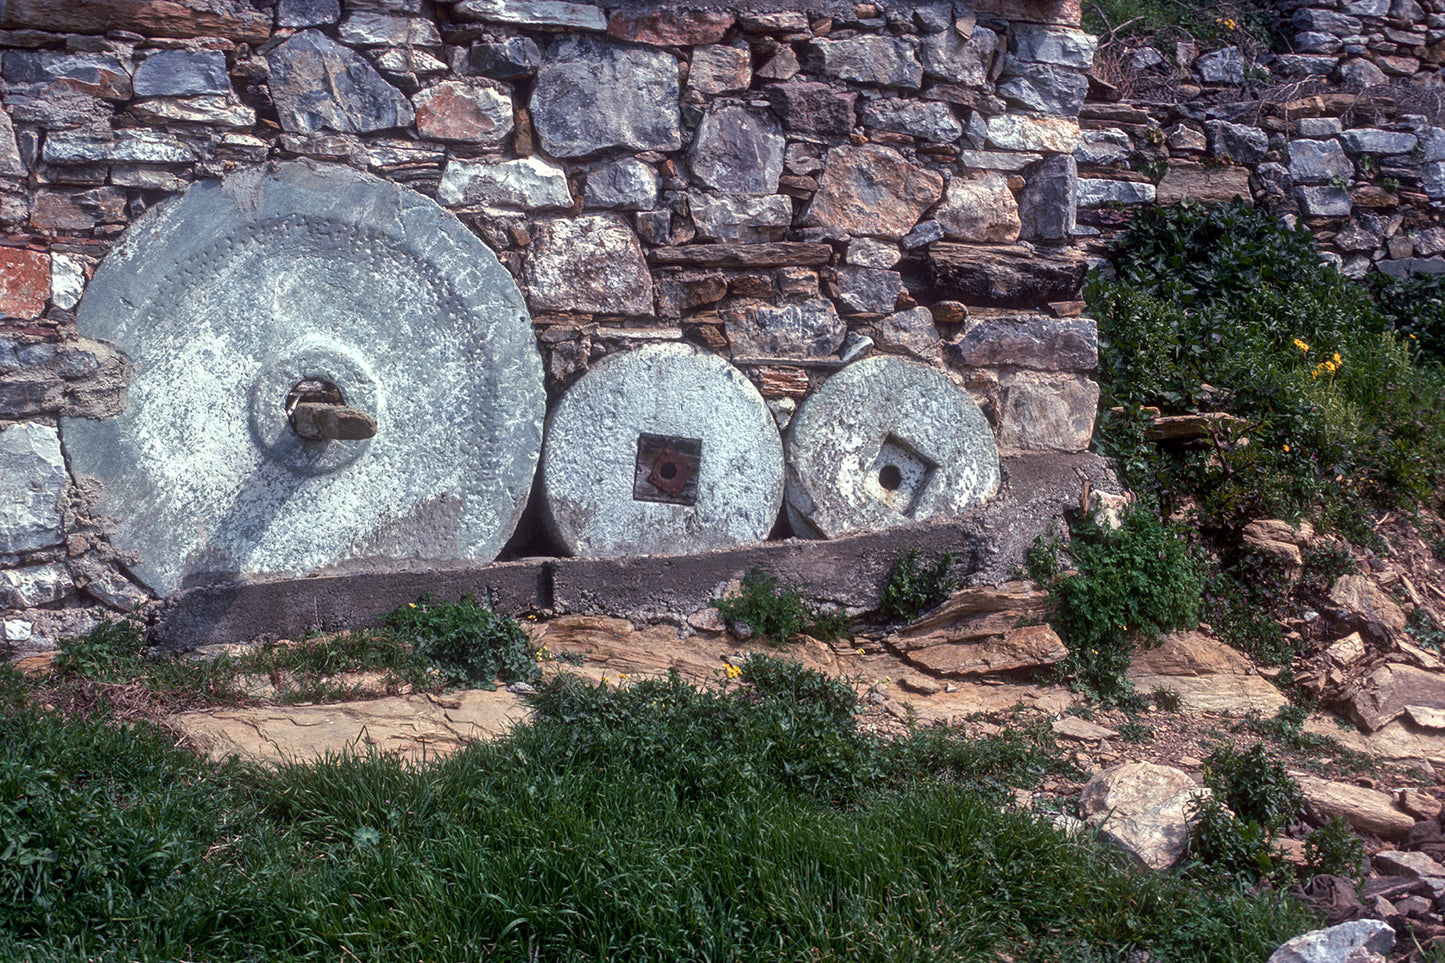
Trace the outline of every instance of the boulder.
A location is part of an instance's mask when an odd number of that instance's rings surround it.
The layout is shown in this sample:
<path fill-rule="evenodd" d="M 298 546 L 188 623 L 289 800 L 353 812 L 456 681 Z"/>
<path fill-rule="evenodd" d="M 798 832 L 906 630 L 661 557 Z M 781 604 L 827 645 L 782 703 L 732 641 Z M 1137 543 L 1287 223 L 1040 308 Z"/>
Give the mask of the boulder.
<path fill-rule="evenodd" d="M 1375 732 L 1407 712 L 1413 717 L 1427 715 L 1419 710 L 1445 710 L 1445 676 L 1408 665 L 1388 663 L 1376 668 L 1367 676 L 1351 697 L 1350 716 L 1367 731 Z"/>
<path fill-rule="evenodd" d="M 843 40 L 815 40 L 809 45 L 819 73 L 861 83 L 906 88 L 917 88 L 922 84 L 923 68 L 916 55 L 916 42 L 913 38 L 865 35 Z"/>
<path fill-rule="evenodd" d="M 966 177 L 961 176 L 953 178 L 934 216 L 950 239 L 981 243 L 997 243 L 1010 244 L 1018 239 L 1021 228 L 1018 206 L 1004 176 L 993 171 Z"/>
<path fill-rule="evenodd" d="M 911 663 L 940 675 L 962 676 L 1056 664 L 1067 656 L 1067 650 L 1054 632 L 1043 624 L 1024 625 L 1041 620 L 1046 611 L 1046 594 L 1028 581 L 1016 581 L 997 586 L 977 586 L 958 590 L 949 599 L 888 637 L 887 643 Z"/>
<path fill-rule="evenodd" d="M 360 55 L 315 30 L 302 30 L 266 54 L 270 69 L 269 85 L 284 131 L 307 134 L 326 129 L 342 133 L 363 133 L 411 125 L 414 119 L 413 108 L 401 92 L 386 82 Z"/>
<path fill-rule="evenodd" d="M 1240 714 L 1255 711 L 1270 717 L 1281 707 L 1289 704 L 1283 694 L 1259 674 L 1245 657 L 1220 641 L 1197 631 L 1185 631 L 1167 634 L 1157 647 L 1141 649 L 1136 652 L 1125 677 L 1142 693 L 1164 688 L 1179 695 L 1182 707 L 1188 710 Z"/>
<path fill-rule="evenodd" d="M 1019 246 L 982 246 L 939 241 L 928 248 L 928 255 L 939 297 L 958 300 L 970 305 L 1007 307 L 1040 306 L 1051 302 L 1076 300 L 1090 263 L 1080 255 L 1069 251 L 1052 251 Z"/>
<path fill-rule="evenodd" d="M 777 305 L 753 300 L 737 300 L 719 309 L 718 313 L 724 320 L 734 360 L 797 360 L 823 358 L 833 355 L 843 343 L 848 329 L 831 302 L 823 297 L 801 302 Z"/>
<path fill-rule="evenodd" d="M 1360 953 L 1374 954 L 1376 958 L 1392 951 L 1395 941 L 1394 929 L 1386 921 L 1374 919 L 1363 919 L 1346 922 L 1326 929 L 1313 931 L 1294 938 L 1281 946 L 1269 957 L 1267 963 L 1368 963 L 1373 959 Z"/>
<path fill-rule="evenodd" d="M 1351 574 L 1340 576 L 1330 588 L 1328 600 L 1335 607 L 1337 615 L 1351 626 L 1381 640 L 1388 640 L 1405 633 L 1407 619 L 1399 605 L 1366 577 Z"/>
<path fill-rule="evenodd" d="M 1189 198 L 1208 204 L 1225 203 L 1237 197 L 1249 202 L 1252 197 L 1249 184 L 1249 171 L 1239 166 L 1223 166 L 1207 167 L 1203 164 L 1173 160 L 1169 170 L 1156 187 L 1156 202 L 1161 205 L 1173 204 Z"/>
<path fill-rule="evenodd" d="M 1322 822 L 1333 816 L 1339 816 L 1357 830 L 1388 839 L 1403 839 L 1415 824 L 1415 819 L 1398 808 L 1389 794 L 1362 787 L 1304 775 L 1296 777 L 1308 808 Z"/>
<path fill-rule="evenodd" d="M 534 125 L 542 147 L 554 157 L 579 157 L 616 146 L 636 150 L 676 151 L 682 146 L 677 59 L 664 51 L 630 47 L 592 36 L 576 35 L 557 40 L 546 50 L 531 101 Z"/>
<path fill-rule="evenodd" d="M 1021 369 L 1004 372 L 999 376 L 997 394 L 997 438 L 1000 448 L 1022 451 L 1046 451 L 1065 452 L 1086 450 L 1090 444 L 1100 391 L 1097 383 L 1084 376 L 1070 373 L 1043 372 Z"/>
<path fill-rule="evenodd" d="M 1097 366 L 1097 323 L 1088 317 L 1058 318 L 1043 314 L 1009 314 L 968 318 L 959 336 L 948 344 L 951 359 L 966 367 L 1016 366 L 1042 370 L 1090 371 Z"/>
<path fill-rule="evenodd" d="M 1162 870 L 1174 865 L 1183 855 L 1192 809 L 1198 801 L 1212 796 L 1210 791 L 1197 785 L 1189 774 L 1179 769 L 1147 763 L 1128 763 L 1105 770 L 1091 778 L 1082 791 L 1079 804 L 1080 814 L 1086 823 L 1151 869 Z"/>
<path fill-rule="evenodd" d="M 783 166 L 785 139 L 778 123 L 771 115 L 753 112 L 739 106 L 729 106 L 709 112 L 700 123 L 688 158 L 694 179 L 706 187 L 719 192 L 751 194 L 772 194 L 776 192 Z"/>
<path fill-rule="evenodd" d="M 417 130 L 421 137 L 483 145 L 499 145 L 513 132 L 513 104 L 509 95 L 502 89 L 480 82 L 445 81 L 416 94 L 413 99 Z"/>

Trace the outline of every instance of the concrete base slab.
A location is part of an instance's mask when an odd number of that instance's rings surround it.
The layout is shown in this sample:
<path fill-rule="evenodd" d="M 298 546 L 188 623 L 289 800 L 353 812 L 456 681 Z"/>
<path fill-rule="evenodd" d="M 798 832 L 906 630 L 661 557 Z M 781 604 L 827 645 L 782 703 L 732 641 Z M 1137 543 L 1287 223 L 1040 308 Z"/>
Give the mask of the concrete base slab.
<path fill-rule="evenodd" d="M 950 549 L 960 558 L 958 573 L 968 584 L 998 584 L 1022 566 L 1025 552 L 1038 534 L 1064 530 L 1063 513 L 1077 508 L 1085 480 L 1096 491 L 1116 490 L 1118 484 L 1104 461 L 1093 454 L 1022 455 L 1003 459 L 1000 494 L 946 524 L 908 526 L 828 541 L 790 540 L 688 556 L 646 556 L 622 559 L 526 559 L 479 566 L 460 565 L 355 574 L 340 572 L 302 579 L 238 581 L 183 590 L 167 599 L 158 612 L 153 634 L 159 644 L 178 649 L 265 637 L 294 637 L 309 630 L 334 631 L 372 625 L 379 616 L 428 592 L 441 599 L 455 599 L 468 590 L 503 612 L 540 611 L 602 615 L 678 624 L 707 607 L 723 586 L 758 566 L 819 604 L 842 605 L 860 611 L 873 609 L 892 563 L 911 547 L 930 558 Z"/>

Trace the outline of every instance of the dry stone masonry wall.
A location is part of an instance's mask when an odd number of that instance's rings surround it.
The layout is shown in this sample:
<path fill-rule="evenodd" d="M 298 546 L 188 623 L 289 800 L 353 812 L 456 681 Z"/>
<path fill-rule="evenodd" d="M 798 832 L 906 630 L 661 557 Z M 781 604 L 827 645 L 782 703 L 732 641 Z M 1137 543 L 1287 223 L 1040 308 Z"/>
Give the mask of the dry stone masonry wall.
<path fill-rule="evenodd" d="M 1264 56 L 1250 46 L 1099 49 L 1071 0 L 1002 0 L 780 4 L 593 4 L 538 0 L 108 0 L 14 0 L 0 7 L 0 599 L 19 635 L 19 610 L 133 609 L 149 597 L 134 546 L 113 544 L 100 490 L 65 459 L 64 425 L 115 418 L 134 402 L 128 348 L 76 326 L 77 308 L 99 263 L 142 214 L 207 179 L 235 185 L 289 162 L 352 170 L 435 200 L 492 250 L 525 299 L 553 413 L 574 385 L 592 384 L 588 403 L 604 407 L 607 374 L 649 367 L 599 363 L 628 349 L 673 344 L 657 358 L 714 356 L 749 383 L 781 431 L 837 371 L 872 356 L 916 389 L 940 378 L 983 410 L 990 439 L 1004 458 L 1086 450 L 1097 404 L 1095 327 L 1077 298 L 1102 239 L 1142 204 L 1243 197 L 1309 223 L 1348 272 L 1444 270 L 1445 135 L 1433 93 L 1445 46 L 1445 14 L 1407 0 L 1280 7 L 1296 52 Z M 953 470 L 881 424 L 898 464 L 878 498 L 914 505 L 905 484 Z M 636 443 L 690 472 L 697 434 L 650 440 Z M 818 508 L 813 491 L 791 486 L 786 501 L 797 528 Z M 998 487 L 986 466 L 969 475 L 977 500 Z M 937 412 L 923 405 L 867 418 L 929 419 Z M 679 549 L 718 547 L 686 525 Z M 798 535 L 872 527 L 852 519 Z M 756 499 L 777 511 L 772 481 Z M 813 425 L 810 445 L 837 442 Z M 686 497 L 670 480 L 655 496 Z"/>

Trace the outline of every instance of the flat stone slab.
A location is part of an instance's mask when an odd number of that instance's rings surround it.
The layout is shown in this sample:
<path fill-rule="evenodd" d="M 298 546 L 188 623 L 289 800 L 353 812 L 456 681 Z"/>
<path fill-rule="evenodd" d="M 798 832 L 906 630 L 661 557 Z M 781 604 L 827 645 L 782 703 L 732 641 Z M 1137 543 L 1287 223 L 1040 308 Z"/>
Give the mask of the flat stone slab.
<path fill-rule="evenodd" d="M 793 539 L 688 556 L 639 556 L 606 559 L 544 558 L 490 563 L 401 563 L 370 571 L 338 570 L 305 578 L 239 577 L 228 583 L 198 585 L 170 596 L 158 614 L 154 635 L 161 646 L 177 649 L 263 637 L 295 637 L 309 631 L 332 631 L 369 626 L 380 616 L 426 592 L 450 601 L 469 591 L 507 613 L 546 609 L 614 615 L 640 621 L 663 619 L 678 622 L 706 606 L 726 584 L 759 566 L 788 585 L 806 585 L 813 602 L 862 610 L 875 606 L 894 560 L 911 547 L 930 557 L 949 549 L 960 557 L 959 572 L 972 585 L 1001 583 L 1017 571 L 1035 537 L 1061 525 L 1062 512 L 1078 505 L 1084 479 L 1097 492 L 1119 487 L 1103 460 L 1090 453 L 1005 456 L 1002 460 L 1003 483 L 997 496 L 951 522 L 904 526 L 827 541 Z"/>
<path fill-rule="evenodd" d="M 767 405 L 746 377 L 724 359 L 687 344 L 653 344 L 604 359 L 569 389 L 549 416 L 542 479 L 544 508 L 549 528 L 570 553 L 583 556 L 678 555 L 762 542 L 774 524 L 784 491 L 782 441 Z"/>
<path fill-rule="evenodd" d="M 468 690 L 444 694 L 418 694 L 327 705 L 212 710 L 177 714 L 167 720 L 187 736 L 196 747 L 218 761 L 234 756 L 258 762 L 276 764 L 309 759 L 328 754 L 363 753 L 372 748 L 397 754 L 414 761 L 450 754 L 472 742 L 501 735 L 531 714 L 523 697 L 504 691 Z"/>
<path fill-rule="evenodd" d="M 839 371 L 805 402 L 789 427 L 787 511 L 795 533 L 801 537 L 826 538 L 923 521 L 951 519 L 995 494 L 1000 484 L 999 455 L 992 431 L 972 397 L 934 368 L 892 356 L 864 359 Z"/>
<path fill-rule="evenodd" d="M 131 571 L 156 594 L 169 594 L 186 585 L 249 574 L 298 575 L 361 560 L 491 561 L 509 537 L 524 507 L 539 454 L 544 406 L 542 371 L 528 312 L 511 277 L 487 247 L 433 200 L 345 167 L 294 162 L 203 183 L 141 217 L 101 265 L 78 307 L 77 328 L 83 335 L 116 344 L 129 358 L 128 404 L 121 415 L 106 420 L 64 419 L 60 435 L 73 472 L 101 483 L 96 509 L 112 520 L 105 529 L 116 549 L 136 560 Z M 355 441 L 303 441 L 289 424 L 286 406 L 294 386 L 314 378 L 334 385 L 345 403 L 377 418 L 377 437 Z"/>

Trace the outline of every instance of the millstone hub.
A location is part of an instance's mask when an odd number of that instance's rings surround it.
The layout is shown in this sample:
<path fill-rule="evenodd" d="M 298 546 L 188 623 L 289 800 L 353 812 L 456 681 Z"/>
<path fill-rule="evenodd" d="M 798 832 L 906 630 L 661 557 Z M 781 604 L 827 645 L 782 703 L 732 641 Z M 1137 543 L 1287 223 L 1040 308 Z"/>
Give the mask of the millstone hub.
<path fill-rule="evenodd" d="M 993 495 L 1000 484 L 999 458 L 993 434 L 980 409 L 967 394 L 935 369 L 896 357 L 876 357 L 848 365 L 805 402 L 790 425 L 788 444 L 787 512 L 795 533 L 801 537 L 829 538 L 927 520 L 945 521 Z"/>
<path fill-rule="evenodd" d="M 119 417 L 102 421 L 65 419 L 61 436 L 73 473 L 95 479 L 109 537 L 144 583 L 164 595 L 193 582 L 244 573 L 297 575 L 352 562 L 409 559 L 491 561 L 520 517 L 539 455 L 544 404 L 541 367 L 526 306 L 508 272 L 456 218 L 421 195 L 347 168 L 291 162 L 198 185 L 138 220 L 97 271 L 76 313 L 80 334 L 117 344 L 129 361 L 128 405 Z"/>
<path fill-rule="evenodd" d="M 776 519 L 783 493 L 783 461 L 780 435 L 764 401 L 746 377 L 726 361 L 701 349 L 679 344 L 657 344 L 605 358 L 568 390 L 549 417 L 542 475 L 548 527 L 571 553 L 585 556 L 676 555 L 756 543 L 765 539 Z"/>

